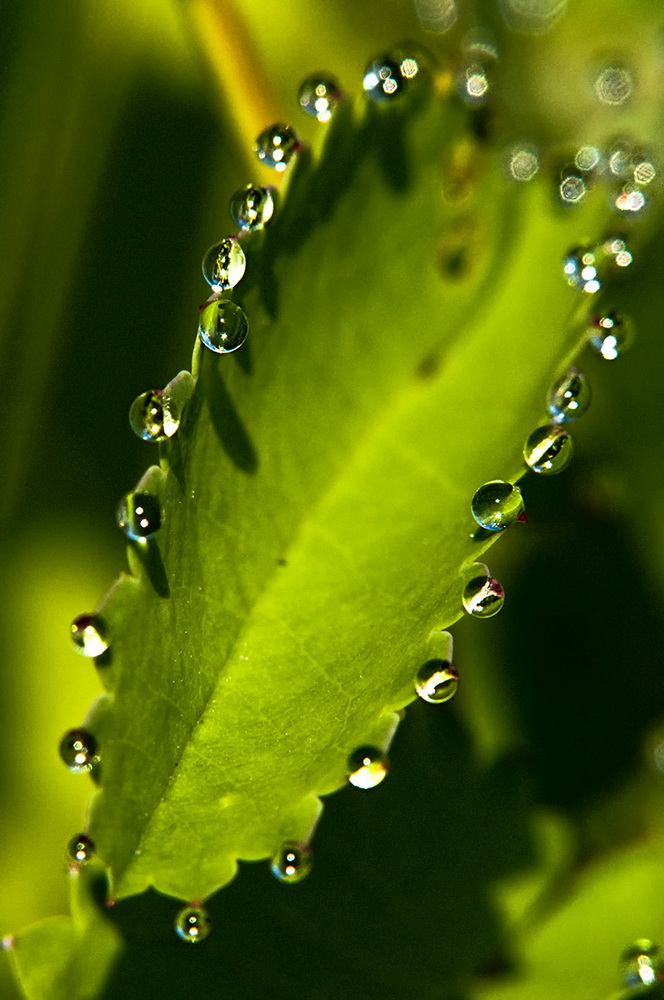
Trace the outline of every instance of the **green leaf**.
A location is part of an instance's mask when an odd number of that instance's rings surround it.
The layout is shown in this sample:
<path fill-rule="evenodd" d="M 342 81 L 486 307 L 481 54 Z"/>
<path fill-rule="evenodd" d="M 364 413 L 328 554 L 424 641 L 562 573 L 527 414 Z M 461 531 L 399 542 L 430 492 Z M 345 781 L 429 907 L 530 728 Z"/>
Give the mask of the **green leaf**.
<path fill-rule="evenodd" d="M 99 872 L 84 871 L 80 878 L 84 885 L 74 885 L 72 890 L 73 918 L 53 917 L 36 924 L 16 937 L 10 945 L 10 956 L 15 973 L 28 1000 L 91 1000 L 100 994 L 112 966 L 122 949 L 122 940 L 115 927 L 100 914 L 92 897 L 93 879 L 99 877 Z"/>
<path fill-rule="evenodd" d="M 540 1000 L 558 1000 L 563 995 L 571 1000 L 606 999 L 620 988 L 619 964 L 622 953 L 637 939 L 649 938 L 661 941 L 662 927 L 661 899 L 664 888 L 664 874 L 661 863 L 662 842 L 639 845 L 617 855 L 610 855 L 578 877 L 564 903 L 529 938 L 520 967 L 521 977 L 478 991 L 477 996 L 485 1000 L 523 1000 L 536 996 Z"/>
<path fill-rule="evenodd" d="M 236 860 L 269 857 L 283 840 L 307 840 L 320 810 L 319 798 L 344 784 L 349 753 L 360 744 L 388 744 L 400 709 L 414 697 L 413 676 L 432 651 L 428 639 L 460 617 L 463 583 L 489 542 L 471 540 L 470 498 L 482 481 L 520 476 L 522 441 L 543 416 L 543 398 L 552 378 L 579 341 L 579 329 L 572 320 L 578 293 L 564 287 L 560 262 L 569 245 L 598 230 L 606 209 L 600 194 L 572 216 L 554 209 L 544 183 L 519 188 L 506 183 L 501 151 L 474 138 L 468 110 L 423 88 L 403 105 L 337 114 L 319 162 L 302 153 L 277 218 L 266 233 L 246 240 L 247 275 L 235 296 L 249 315 L 251 338 L 235 358 L 196 354 L 198 381 L 184 424 L 143 483 L 162 503 L 165 523 L 156 541 L 129 549 L 133 575 L 122 578 L 102 609 L 113 636 L 110 661 L 100 671 L 113 696 L 100 702 L 88 723 L 102 747 L 101 787 L 93 799 L 91 830 L 119 897 L 151 886 L 184 898 L 204 898 L 233 876 Z M 532 298 L 532 281 L 541 282 L 541 294 Z"/>

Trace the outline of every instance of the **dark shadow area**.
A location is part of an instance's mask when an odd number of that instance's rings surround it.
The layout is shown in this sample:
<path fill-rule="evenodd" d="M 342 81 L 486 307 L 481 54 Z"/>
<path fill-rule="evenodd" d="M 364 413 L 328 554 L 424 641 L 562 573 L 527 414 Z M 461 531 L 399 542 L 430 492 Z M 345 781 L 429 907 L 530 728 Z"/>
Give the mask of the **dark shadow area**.
<path fill-rule="evenodd" d="M 474 764 L 468 734 L 452 709 L 418 702 L 411 707 L 394 743 L 391 772 L 380 786 L 370 791 L 349 788 L 329 798 L 313 845 L 315 856 L 313 872 L 299 885 L 282 885 L 271 874 L 267 863 L 242 864 L 238 877 L 208 902 L 213 929 L 207 941 L 192 946 L 177 940 L 172 924 L 182 904 L 153 893 L 119 903 L 110 914 L 127 939 L 127 949 L 106 989 L 104 1000 L 144 998 L 246 1000 L 265 997 L 271 1000 L 383 1000 L 387 997 L 417 997 L 423 1000 L 464 1000 L 468 978 L 479 968 L 511 967 L 498 919 L 489 901 L 488 889 L 496 879 L 522 870 L 534 862 L 528 831 L 528 790 L 521 761 L 507 757 L 486 770 Z"/>
<path fill-rule="evenodd" d="M 233 402 L 227 390 L 219 369 L 221 363 L 215 358 L 205 358 L 201 367 L 200 376 L 205 392 L 212 424 L 220 444 L 234 465 L 243 472 L 250 474 L 255 473 L 258 467 L 258 456 L 253 444 L 243 424 L 238 415 Z"/>
<path fill-rule="evenodd" d="M 531 546 L 516 576 L 506 585 L 510 611 L 500 616 L 494 635 L 501 666 L 528 743 L 539 802 L 572 811 L 586 807 L 619 787 L 640 762 L 643 734 L 664 712 L 664 684 L 661 667 L 661 642 L 664 631 L 664 613 L 638 562 L 632 535 L 619 516 L 587 506 L 591 498 L 587 467 L 576 482 L 572 470 L 559 477 L 529 477 L 522 483 L 527 502 Z"/>
<path fill-rule="evenodd" d="M 142 566 L 153 588 L 160 598 L 170 598 L 170 587 L 166 570 L 157 540 L 153 538 L 139 540 L 133 544 L 134 551 Z"/>

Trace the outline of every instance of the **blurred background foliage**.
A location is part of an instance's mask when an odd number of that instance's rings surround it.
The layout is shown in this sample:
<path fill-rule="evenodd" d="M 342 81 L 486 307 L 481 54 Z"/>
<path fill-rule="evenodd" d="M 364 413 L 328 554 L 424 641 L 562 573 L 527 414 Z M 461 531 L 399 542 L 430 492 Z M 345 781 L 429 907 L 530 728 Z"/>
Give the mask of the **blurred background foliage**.
<path fill-rule="evenodd" d="M 0 288 L 0 337 L 4 398 L 0 630 L 2 651 L 0 934 L 68 909 L 64 846 L 82 824 L 89 786 L 65 772 L 55 752 L 61 732 L 80 721 L 99 690 L 94 671 L 70 650 L 66 626 L 76 614 L 92 608 L 126 561 L 113 518 L 116 499 L 134 484 L 150 460 L 126 424 L 127 406 L 140 391 L 162 385 L 189 362 L 197 306 L 204 295 L 197 264 L 202 250 L 226 231 L 229 192 L 261 174 L 250 158 L 251 138 L 268 117 L 294 119 L 305 139 L 314 129 L 294 108 L 298 81 L 312 70 L 329 69 L 355 94 L 367 59 L 407 36 L 445 56 L 480 26 L 498 37 L 501 134 L 559 148 L 633 130 L 646 146 L 660 142 L 664 18 L 655 0 L 590 2 L 564 15 L 546 35 L 507 30 L 498 3 L 459 3 L 459 20 L 443 36 L 424 31 L 419 21 L 434 5 L 403 0 L 296 0 L 272 7 L 261 0 L 117 3 L 33 0 L 5 5 L 0 60 Z M 618 988 L 617 957 L 634 936 L 664 939 L 662 828 L 664 781 L 662 642 L 664 543 L 664 463 L 661 450 L 662 234 L 654 225 L 649 247 L 620 292 L 619 306 L 633 315 L 639 336 L 633 350 L 614 365 L 583 358 L 595 392 L 591 412 L 575 433 L 577 457 L 562 478 L 523 483 L 530 523 L 492 553 L 492 567 L 509 593 L 504 614 L 488 622 L 462 621 L 454 631 L 463 691 L 444 717 L 418 703 L 396 737 L 392 778 L 364 800 L 344 793 L 330 798 L 316 841 L 316 871 L 301 887 L 285 890 L 254 864 L 210 903 L 216 931 L 202 949 L 186 949 L 172 936 L 173 901 L 151 894 L 119 904 L 113 918 L 126 936 L 127 949 L 108 986 L 107 996 L 330 997 L 605 997 Z M 607 108 L 593 119 L 597 134 L 582 135 L 597 65 L 615 55 L 632 68 L 638 86 L 629 108 Z M 5 962 L 0 967 L 0 996 L 17 997 Z M 547 3 L 514 3 L 513 11 L 542 11 Z M 543 278 L 533 260 L 533 297 Z"/>

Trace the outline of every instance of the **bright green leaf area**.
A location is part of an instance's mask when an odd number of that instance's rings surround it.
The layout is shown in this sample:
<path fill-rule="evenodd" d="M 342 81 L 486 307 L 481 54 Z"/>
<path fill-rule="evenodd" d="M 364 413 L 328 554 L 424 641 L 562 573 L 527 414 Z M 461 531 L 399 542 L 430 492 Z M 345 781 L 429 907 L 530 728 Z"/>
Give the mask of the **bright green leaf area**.
<path fill-rule="evenodd" d="M 36 924 L 16 938 L 10 952 L 12 965 L 27 1000 L 90 1000 L 100 995 L 112 964 L 122 950 L 121 938 L 114 926 L 100 914 L 93 902 L 91 873 L 84 872 L 80 879 L 86 884 L 75 888 L 72 894 L 73 918 L 53 917 Z"/>
<path fill-rule="evenodd" d="M 387 745 L 397 721 L 395 713 L 412 699 L 415 670 L 431 655 L 428 637 L 460 617 L 462 584 L 488 543 L 471 540 L 470 497 L 485 480 L 522 474 L 521 444 L 543 417 L 545 390 L 579 340 L 579 329 L 570 319 L 580 294 L 564 287 L 560 259 L 571 244 L 600 235 L 602 196 L 575 214 L 556 211 L 544 186 L 516 187 L 506 183 L 501 157 L 473 139 L 469 112 L 454 101 L 435 98 L 424 88 L 405 104 L 337 115 L 319 163 L 302 153 L 278 216 L 265 234 L 245 241 L 248 271 L 236 297 L 249 315 L 250 339 L 235 357 L 200 356 L 197 387 L 181 430 L 143 484 L 161 499 L 165 525 L 154 541 L 129 553 L 134 576 L 122 578 L 103 608 L 112 633 L 111 663 L 100 668 L 113 697 L 100 701 L 89 724 L 102 746 L 101 787 L 93 799 L 91 832 L 112 875 L 112 893 L 121 896 L 152 886 L 181 898 L 204 898 L 233 876 L 236 860 L 269 857 L 283 840 L 307 839 L 320 810 L 318 798 L 344 784 L 348 754 L 359 744 Z"/>
<path fill-rule="evenodd" d="M 659 942 L 662 932 L 662 894 L 664 890 L 664 874 L 661 839 L 614 855 L 608 855 L 579 878 L 566 900 L 532 936 L 525 946 L 519 978 L 476 993 L 487 1000 L 523 1000 L 535 997 L 539 1000 L 559 1000 L 563 996 L 575 1000 L 606 1000 L 621 987 L 619 958 L 635 940 L 649 938 Z"/>

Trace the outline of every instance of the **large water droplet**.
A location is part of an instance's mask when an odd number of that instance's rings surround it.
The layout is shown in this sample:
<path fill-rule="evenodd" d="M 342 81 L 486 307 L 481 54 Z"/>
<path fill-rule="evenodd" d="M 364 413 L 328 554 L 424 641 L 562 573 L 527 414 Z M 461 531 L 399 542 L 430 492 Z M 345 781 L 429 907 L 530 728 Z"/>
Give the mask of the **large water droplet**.
<path fill-rule="evenodd" d="M 363 746 L 353 751 L 348 760 L 348 781 L 356 787 L 363 789 L 370 789 L 375 787 L 383 781 L 389 769 L 389 763 L 384 753 L 378 748 L 371 746 Z"/>
<path fill-rule="evenodd" d="M 482 575 L 474 578 L 468 582 L 463 591 L 462 600 L 465 611 L 475 617 L 487 618 L 499 613 L 504 603 L 505 593 L 499 581 L 486 575 Z"/>
<path fill-rule="evenodd" d="M 428 703 L 438 704 L 447 702 L 456 694 L 459 683 L 459 676 L 457 670 L 449 661 L 440 659 L 433 659 L 426 662 L 418 672 L 415 683 L 415 688 L 418 696 Z"/>
<path fill-rule="evenodd" d="M 569 284 L 589 294 L 595 294 L 601 286 L 598 257 L 594 249 L 590 247 L 575 247 L 568 252 L 563 261 L 563 272 Z"/>
<path fill-rule="evenodd" d="M 526 441 L 523 451 L 524 459 L 531 471 L 541 474 L 556 474 L 562 471 L 567 465 L 572 457 L 573 447 L 572 438 L 563 428 L 557 425 L 545 425 L 534 430 Z"/>
<path fill-rule="evenodd" d="M 312 852 L 308 845 L 294 842 L 284 842 L 272 859 L 271 866 L 272 873 L 281 881 L 290 884 L 298 883 L 307 876 L 312 866 Z"/>
<path fill-rule="evenodd" d="M 59 746 L 59 752 L 62 760 L 72 773 L 83 773 L 92 769 L 97 760 L 97 746 L 95 738 L 86 729 L 77 728 L 68 731 L 63 737 Z"/>
<path fill-rule="evenodd" d="M 624 354 L 632 344 L 634 337 L 634 329 L 631 319 L 620 312 L 614 311 L 592 319 L 591 324 L 587 333 L 589 343 L 597 353 L 607 360 L 615 360 Z"/>
<path fill-rule="evenodd" d="M 342 93 L 337 80 L 333 77 L 321 74 L 316 74 L 306 78 L 299 87 L 298 98 L 301 107 L 308 114 L 323 123 L 329 121 L 335 109 L 342 99 Z"/>
<path fill-rule="evenodd" d="M 100 616 L 93 614 L 83 614 L 74 619 L 70 626 L 73 645 L 76 651 L 87 657 L 97 657 L 104 653 L 109 646 L 107 625 Z"/>
<path fill-rule="evenodd" d="M 199 323 L 198 334 L 203 344 L 209 349 L 220 354 L 229 353 L 238 349 L 245 342 L 248 332 L 248 323 L 247 318 L 242 308 L 232 301 L 225 299 L 219 299 L 210 303 L 202 310 Z"/>
<path fill-rule="evenodd" d="M 547 396 L 547 409 L 553 419 L 556 423 L 572 422 L 587 412 L 592 396 L 590 385 L 585 375 L 575 367 L 570 367 L 568 371 L 553 384 Z"/>
<path fill-rule="evenodd" d="M 511 483 L 499 480 L 495 480 L 485 484 L 476 491 L 471 503 L 471 513 L 475 520 L 481 527 L 491 531 L 500 531 L 517 521 L 524 511 L 524 504 L 520 489 Z"/>
<path fill-rule="evenodd" d="M 174 925 L 177 935 L 184 941 L 188 943 L 197 943 L 205 939 L 210 934 L 211 922 L 208 913 L 203 907 L 195 906 L 189 906 L 184 908 L 176 915 Z"/>
<path fill-rule="evenodd" d="M 236 285 L 244 275 L 246 267 L 246 260 L 244 252 L 239 242 L 235 237 L 229 236 L 209 248 L 203 258 L 202 265 L 202 272 L 205 279 L 216 292 L 228 290 Z"/>
<path fill-rule="evenodd" d="M 236 225 L 242 229 L 250 231 L 261 230 L 272 217 L 274 210 L 274 197 L 272 191 L 268 188 L 249 185 L 237 191 L 232 195 L 229 205 L 230 215 Z"/>
<path fill-rule="evenodd" d="M 296 133 L 290 126 L 282 123 L 277 123 L 264 130 L 258 137 L 255 144 L 255 151 L 258 158 L 262 163 L 279 171 L 283 171 L 296 153 L 300 146 Z"/>
<path fill-rule="evenodd" d="M 90 860 L 93 856 L 95 851 L 95 845 L 91 838 L 85 834 L 81 833 L 72 838 L 69 842 L 67 850 L 68 855 L 72 862 L 78 865 L 84 864 Z"/>
<path fill-rule="evenodd" d="M 160 528 L 162 523 L 162 513 L 160 503 L 152 494 L 144 492 L 130 492 L 119 503 L 116 515 L 117 525 L 130 540 L 147 539 L 153 537 Z"/>
<path fill-rule="evenodd" d="M 636 987 L 664 981 L 664 957 L 659 946 L 648 939 L 638 939 L 622 955 L 620 961 L 623 981 L 627 986 Z"/>

